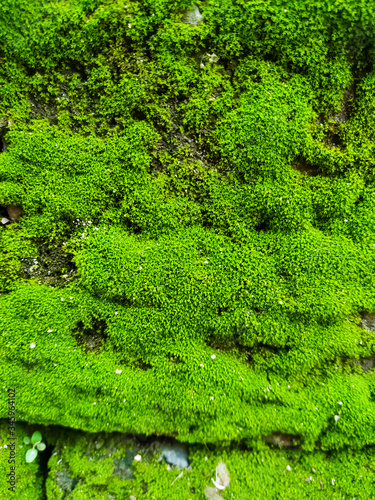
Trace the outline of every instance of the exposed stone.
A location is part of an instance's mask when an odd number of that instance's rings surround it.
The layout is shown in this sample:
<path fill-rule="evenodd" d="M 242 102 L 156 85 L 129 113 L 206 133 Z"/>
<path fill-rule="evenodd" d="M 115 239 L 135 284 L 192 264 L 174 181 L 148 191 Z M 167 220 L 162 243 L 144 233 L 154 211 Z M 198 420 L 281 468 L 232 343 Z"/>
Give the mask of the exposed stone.
<path fill-rule="evenodd" d="M 223 497 L 220 495 L 219 494 L 217 489 L 209 486 L 207 486 L 204 492 L 207 500 L 222 500 Z"/>
<path fill-rule="evenodd" d="M 373 313 L 364 313 L 362 316 L 360 323 L 360 325 L 361 327 L 371 331 L 375 332 L 375 314 Z"/>
<path fill-rule="evenodd" d="M 359 364 L 361 365 L 363 372 L 366 372 L 370 370 L 373 370 L 375 366 L 375 354 L 369 357 L 359 359 Z"/>
<path fill-rule="evenodd" d="M 344 91 L 343 99 L 341 103 L 341 107 L 340 111 L 329 117 L 329 119 L 334 121 L 339 124 L 345 123 L 347 120 L 349 116 L 350 108 L 351 103 L 354 98 L 354 87 L 353 85 L 349 87 Z"/>
<path fill-rule="evenodd" d="M 194 4 L 191 8 L 186 11 L 183 16 L 182 21 L 183 22 L 192 26 L 195 26 L 199 24 L 203 19 L 203 17 L 200 12 L 197 6 Z"/>
<path fill-rule="evenodd" d="M 24 215 L 24 211 L 21 205 L 9 205 L 6 207 L 10 219 L 13 221 L 17 221 Z"/>
<path fill-rule="evenodd" d="M 188 455 L 186 449 L 180 444 L 177 443 L 175 444 L 165 446 L 162 450 L 164 460 L 171 465 L 179 467 L 188 467 Z"/>
<path fill-rule="evenodd" d="M 125 480 L 129 480 L 134 479 L 134 472 L 132 468 L 132 463 L 136 452 L 132 451 L 133 450 L 129 450 L 125 452 L 125 456 L 120 459 L 114 459 L 114 468 L 113 475 Z"/>
<path fill-rule="evenodd" d="M 275 432 L 265 438 L 266 443 L 273 445 L 275 445 L 281 447 L 287 447 L 294 446 L 294 441 L 297 437 L 291 434 Z"/>
<path fill-rule="evenodd" d="M 69 495 L 70 495 L 79 482 L 80 481 L 76 478 L 72 478 L 65 470 L 59 470 L 55 472 L 55 482 L 58 486 L 64 493 L 62 498 L 64 498 Z"/>

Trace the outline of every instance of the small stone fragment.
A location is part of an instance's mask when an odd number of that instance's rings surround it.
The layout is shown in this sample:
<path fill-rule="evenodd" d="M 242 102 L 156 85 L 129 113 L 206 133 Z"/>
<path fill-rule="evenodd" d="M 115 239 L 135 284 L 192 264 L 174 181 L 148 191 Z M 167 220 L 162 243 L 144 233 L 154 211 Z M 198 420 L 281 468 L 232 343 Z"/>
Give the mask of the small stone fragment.
<path fill-rule="evenodd" d="M 183 23 L 190 24 L 191 26 L 195 26 L 199 24 L 203 19 L 203 17 L 199 11 L 198 7 L 194 4 L 193 6 L 184 13 L 182 20 Z"/>
<path fill-rule="evenodd" d="M 216 480 L 211 479 L 213 483 L 217 489 L 222 490 L 226 488 L 229 485 L 230 481 L 229 473 L 225 464 L 224 464 L 221 460 L 216 468 Z"/>
<path fill-rule="evenodd" d="M 207 500 L 222 500 L 222 496 L 218 494 L 216 488 L 211 487 L 207 486 L 204 492 Z"/>
<path fill-rule="evenodd" d="M 175 444 L 177 445 L 172 445 L 164 447 L 162 451 L 164 460 L 171 465 L 179 467 L 188 467 L 188 456 L 186 451 L 181 445 Z"/>

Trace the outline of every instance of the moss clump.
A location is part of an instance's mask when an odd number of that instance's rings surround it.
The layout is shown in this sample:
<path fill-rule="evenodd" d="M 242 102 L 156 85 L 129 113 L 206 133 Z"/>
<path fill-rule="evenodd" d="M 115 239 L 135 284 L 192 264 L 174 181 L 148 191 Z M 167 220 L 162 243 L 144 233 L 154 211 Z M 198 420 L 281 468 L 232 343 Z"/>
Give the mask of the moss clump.
<path fill-rule="evenodd" d="M 0 348 L 3 361 L 0 372 L 3 384 L 17 387 L 17 419 L 39 424 L 59 424 L 86 431 L 162 433 L 190 443 L 243 444 L 257 448 L 277 436 L 293 436 L 293 442 L 306 451 L 330 450 L 345 454 L 348 446 L 360 450 L 374 443 L 374 331 L 360 320 L 374 314 L 375 183 L 374 170 L 375 109 L 373 7 L 350 0 L 332 6 L 319 1 L 251 3 L 231 0 L 198 2 L 157 0 L 127 1 L 73 0 L 50 3 L 4 1 L 0 30 L 3 41 L 0 50 L 0 216 Z M 21 206 L 18 221 L 9 215 L 10 206 Z M 186 22 L 193 11 L 202 15 L 199 23 Z M 2 401 L 0 416 L 6 417 L 6 404 Z"/>

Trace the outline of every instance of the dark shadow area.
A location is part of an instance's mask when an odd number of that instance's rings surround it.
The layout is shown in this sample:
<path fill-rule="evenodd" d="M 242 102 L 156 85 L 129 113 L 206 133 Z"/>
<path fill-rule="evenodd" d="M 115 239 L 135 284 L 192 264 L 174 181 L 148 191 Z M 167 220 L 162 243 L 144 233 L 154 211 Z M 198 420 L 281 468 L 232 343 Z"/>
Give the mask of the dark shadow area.
<path fill-rule="evenodd" d="M 151 364 L 144 361 L 140 358 L 135 361 L 132 362 L 131 365 L 133 368 L 144 370 L 148 370 L 153 368 L 153 366 Z"/>
<path fill-rule="evenodd" d="M 48 463 L 52 455 L 54 448 L 55 447 L 51 444 L 46 443 L 48 444 L 47 445 L 44 451 L 40 453 L 40 472 L 43 479 L 43 496 L 42 500 L 47 500 L 47 498 L 46 483 L 49 471 Z"/>
<path fill-rule="evenodd" d="M 289 449 L 296 450 L 300 449 L 299 443 L 300 441 L 300 437 L 296 435 L 286 433 L 278 432 L 272 432 L 269 436 L 264 437 L 264 441 L 272 448 L 283 448 L 288 447 Z"/>
<path fill-rule="evenodd" d="M 107 325 L 105 321 L 101 319 L 92 318 L 92 326 L 90 327 L 84 325 L 82 321 L 78 322 L 72 332 L 72 336 L 76 339 L 77 345 L 84 348 L 86 353 L 90 352 L 94 352 L 98 353 L 101 351 L 108 336 L 106 333 Z"/>
<path fill-rule="evenodd" d="M 315 176 L 319 175 L 324 176 L 324 173 L 320 171 L 318 167 L 314 165 L 309 164 L 302 156 L 298 156 L 291 164 L 291 167 L 295 170 L 296 170 L 303 174 L 310 176 Z"/>

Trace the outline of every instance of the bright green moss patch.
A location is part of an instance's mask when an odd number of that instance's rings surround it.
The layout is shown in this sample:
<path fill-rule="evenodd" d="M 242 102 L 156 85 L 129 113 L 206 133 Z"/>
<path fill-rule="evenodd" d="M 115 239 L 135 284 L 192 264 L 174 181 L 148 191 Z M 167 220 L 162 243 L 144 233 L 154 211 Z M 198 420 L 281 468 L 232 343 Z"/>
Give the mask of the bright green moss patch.
<path fill-rule="evenodd" d="M 12 498 L 12 496 L 20 499 L 43 500 L 43 477 L 40 466 L 40 456 L 32 463 L 26 463 L 26 452 L 29 447 L 24 444 L 23 439 L 30 432 L 30 428 L 26 424 L 16 423 L 15 434 L 15 440 L 9 440 L 10 434 L 8 430 L 8 421 L 2 420 L 0 424 L 0 470 L 1 474 L 0 485 L 0 493 L 2 498 Z M 11 479 L 15 478 L 16 485 L 13 492 L 12 488 Z M 2 399 L 6 399 L 8 394 L 3 394 Z"/>
<path fill-rule="evenodd" d="M 157 0 L 128 1 L 74 0 L 45 3 L 4 1 L 0 26 L 0 342 L 2 387 L 13 386 L 17 389 L 17 420 L 40 425 L 58 425 L 90 432 L 126 432 L 174 436 L 196 446 L 197 467 L 174 482 L 171 498 L 202 498 L 217 464 L 202 461 L 200 445 L 222 450 L 233 482 L 222 498 L 281 498 L 360 497 L 352 478 L 365 466 L 361 494 L 366 499 L 372 479 L 367 447 L 374 445 L 375 289 L 375 185 L 374 16 L 371 4 L 349 0 L 334 5 L 320 1 L 280 2 Z M 134 467 L 133 491 L 112 476 L 112 458 L 103 463 L 101 480 L 87 460 L 83 434 L 74 439 L 67 433 L 68 447 L 63 449 L 65 467 L 54 462 L 47 486 L 47 498 L 97 498 L 126 495 L 158 499 L 171 482 L 163 463 L 141 462 Z M 299 451 L 272 450 L 272 443 L 286 435 Z M 6 401 L 0 399 L 0 416 L 6 418 Z M 304 480 L 321 467 L 322 477 Z M 283 452 L 292 469 L 285 472 Z M 14 215 L 14 207 L 22 207 L 21 216 Z M 87 479 L 80 470 L 94 474 Z"/>

